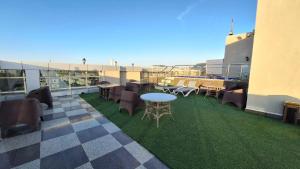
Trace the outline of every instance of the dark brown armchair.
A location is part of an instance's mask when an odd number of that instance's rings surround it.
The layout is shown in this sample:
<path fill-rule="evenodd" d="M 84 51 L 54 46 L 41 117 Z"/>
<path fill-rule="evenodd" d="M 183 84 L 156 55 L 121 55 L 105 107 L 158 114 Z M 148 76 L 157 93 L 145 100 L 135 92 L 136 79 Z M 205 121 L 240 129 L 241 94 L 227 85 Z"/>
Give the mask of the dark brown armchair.
<path fill-rule="evenodd" d="M 126 87 L 124 88 L 128 91 L 131 91 L 137 93 L 137 95 L 140 91 L 140 86 L 137 84 L 128 82 L 127 84 L 126 82 Z"/>
<path fill-rule="evenodd" d="M 34 98 L 38 99 L 40 103 L 44 103 L 47 104 L 48 108 L 53 108 L 53 102 L 50 90 L 48 86 L 44 86 L 46 87 L 42 87 L 38 89 L 30 91 L 28 95 L 27 94 L 27 98 Z"/>
<path fill-rule="evenodd" d="M 238 107 L 242 109 L 244 109 L 246 107 L 247 93 L 246 89 L 242 88 L 239 89 L 230 90 L 226 90 L 224 93 L 224 95 L 222 100 L 222 104 L 228 103 L 232 103 Z"/>
<path fill-rule="evenodd" d="M 130 117 L 132 115 L 134 111 L 137 107 L 139 104 L 139 99 L 137 93 L 130 91 L 123 90 L 121 94 L 119 109 L 121 112 L 121 109 L 126 109 L 129 113 Z"/>
<path fill-rule="evenodd" d="M 121 98 L 121 94 L 124 89 L 125 91 L 125 87 L 123 86 L 117 86 L 112 88 L 111 88 L 109 92 L 109 96 L 108 98 L 109 100 L 113 100 L 115 102 L 119 102 Z"/>
<path fill-rule="evenodd" d="M 25 124 L 32 128 L 34 130 L 35 130 L 39 129 L 39 125 L 40 117 L 43 113 L 43 111 L 38 100 L 36 99 L 25 99 L 23 100 L 4 101 L 0 102 L 0 121 L 1 133 L 1 137 L 5 137 L 7 133 L 7 129 L 8 129 L 17 125 L 18 124 Z"/>

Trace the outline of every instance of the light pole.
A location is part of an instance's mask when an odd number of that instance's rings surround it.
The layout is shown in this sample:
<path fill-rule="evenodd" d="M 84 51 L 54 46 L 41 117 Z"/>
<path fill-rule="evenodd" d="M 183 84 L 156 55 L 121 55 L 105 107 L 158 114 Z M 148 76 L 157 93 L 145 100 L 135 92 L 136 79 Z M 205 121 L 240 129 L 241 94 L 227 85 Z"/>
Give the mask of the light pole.
<path fill-rule="evenodd" d="M 85 66 L 86 61 L 85 57 L 84 59 L 83 57 L 82 61 Z"/>

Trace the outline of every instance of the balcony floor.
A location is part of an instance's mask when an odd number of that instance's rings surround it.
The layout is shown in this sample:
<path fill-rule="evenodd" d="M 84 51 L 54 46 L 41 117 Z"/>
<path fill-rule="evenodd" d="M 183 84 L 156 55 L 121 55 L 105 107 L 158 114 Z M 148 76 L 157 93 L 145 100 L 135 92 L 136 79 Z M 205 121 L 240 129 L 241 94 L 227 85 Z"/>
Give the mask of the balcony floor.
<path fill-rule="evenodd" d="M 119 128 L 91 106 L 78 96 L 54 97 L 54 109 L 44 111 L 44 120 L 41 125 L 41 130 L 4 139 L 0 141 L 0 169 L 5 168 L 28 168 L 32 169 L 45 168 L 55 168 L 59 169 L 80 168 L 89 169 L 96 168 L 115 169 L 156 168 L 167 168 L 165 165 L 139 144 L 122 132 Z"/>

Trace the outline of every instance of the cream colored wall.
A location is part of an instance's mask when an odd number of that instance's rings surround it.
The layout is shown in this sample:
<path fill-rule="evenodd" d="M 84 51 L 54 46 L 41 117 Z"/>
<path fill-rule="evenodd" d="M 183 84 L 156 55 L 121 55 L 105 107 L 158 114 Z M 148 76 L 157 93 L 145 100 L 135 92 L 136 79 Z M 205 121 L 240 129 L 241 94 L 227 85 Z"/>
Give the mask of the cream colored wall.
<path fill-rule="evenodd" d="M 132 80 L 140 81 L 141 79 L 141 72 L 139 71 L 127 71 L 126 74 L 126 79 L 127 81 Z"/>
<path fill-rule="evenodd" d="M 300 36 L 299 32 L 300 28 L 300 24 L 299 20 L 300 16 L 300 0 L 259 0 L 258 4 L 256 26 L 254 45 L 250 75 L 249 89 L 248 94 L 247 109 L 282 115 L 282 101 L 289 100 L 300 101 Z"/>
<path fill-rule="evenodd" d="M 108 81 L 111 83 L 118 84 L 120 84 L 120 70 L 105 70 L 107 71 L 103 71 L 102 77 L 103 75 L 103 80 Z"/>

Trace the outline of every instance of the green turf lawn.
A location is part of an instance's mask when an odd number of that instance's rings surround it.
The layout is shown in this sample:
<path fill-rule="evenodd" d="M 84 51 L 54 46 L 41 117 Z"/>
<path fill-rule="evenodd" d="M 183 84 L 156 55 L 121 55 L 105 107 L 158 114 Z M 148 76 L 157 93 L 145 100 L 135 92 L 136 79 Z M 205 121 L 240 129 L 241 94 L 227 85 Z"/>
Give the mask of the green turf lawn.
<path fill-rule="evenodd" d="M 135 140 L 141 144 L 171 168 L 180 169 L 216 168 L 241 169 L 267 169 L 287 169 L 300 168 L 300 127 L 295 125 L 285 124 L 277 120 L 256 115 L 244 112 L 233 106 L 219 104 L 216 99 L 193 95 L 186 98 L 180 97 L 172 103 L 175 121 L 168 117 L 161 118 L 160 127 L 157 129 L 155 121 L 146 119 L 141 120 L 143 113 L 143 109 L 137 110 L 135 115 L 130 117 L 126 111 L 119 112 L 117 103 L 104 101 L 96 94 L 84 94 L 80 96 L 83 98 Z"/>

